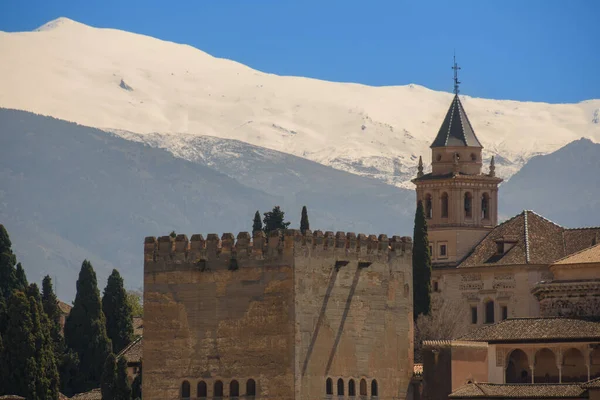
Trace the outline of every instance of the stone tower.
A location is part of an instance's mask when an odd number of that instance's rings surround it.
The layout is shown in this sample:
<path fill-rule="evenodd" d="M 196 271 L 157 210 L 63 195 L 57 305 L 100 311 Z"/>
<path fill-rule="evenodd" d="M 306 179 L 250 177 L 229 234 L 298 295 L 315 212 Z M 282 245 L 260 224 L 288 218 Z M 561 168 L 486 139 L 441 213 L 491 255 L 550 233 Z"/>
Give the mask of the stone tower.
<path fill-rule="evenodd" d="M 292 400 L 309 400 L 331 398 L 366 398 L 384 400 L 404 400 L 413 372 L 413 339 L 411 238 L 342 233 L 286 230 L 283 236 L 275 231 L 267 240 L 262 232 L 248 233 L 218 235 L 193 235 L 190 240 L 184 235 L 146 238 L 144 248 L 144 329 L 143 391 L 145 400 L 196 400 L 228 398 Z"/>
<path fill-rule="evenodd" d="M 497 223 L 497 206 L 498 184 L 503 180 L 495 176 L 495 169 L 493 156 L 488 174 L 482 173 L 482 146 L 477 137 L 458 96 L 455 84 L 455 95 L 437 135 L 431 146 L 432 152 L 432 173 L 423 174 L 423 165 L 420 159 L 418 177 L 411 181 L 416 185 L 417 201 L 422 201 L 428 223 L 428 231 L 433 264 L 437 266 L 453 266 L 460 262 L 469 252 Z"/>

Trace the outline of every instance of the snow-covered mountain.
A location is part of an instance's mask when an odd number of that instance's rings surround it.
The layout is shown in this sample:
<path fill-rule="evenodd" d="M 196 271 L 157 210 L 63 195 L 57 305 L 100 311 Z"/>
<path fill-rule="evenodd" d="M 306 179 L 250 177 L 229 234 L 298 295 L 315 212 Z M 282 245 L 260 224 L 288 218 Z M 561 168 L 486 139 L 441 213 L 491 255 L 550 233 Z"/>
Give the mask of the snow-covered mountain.
<path fill-rule="evenodd" d="M 0 88 L 0 107 L 21 109 L 115 132 L 137 132 L 136 140 L 156 141 L 159 132 L 161 146 L 182 157 L 192 160 L 201 157 L 181 134 L 205 135 L 238 140 L 262 147 L 298 156 L 345 171 L 376 178 L 399 186 L 412 187 L 407 181 L 414 176 L 419 154 L 429 163 L 429 145 L 437 132 L 453 94 L 433 91 L 418 85 L 374 87 L 350 83 L 337 83 L 299 77 L 279 76 L 254 70 L 236 62 L 213 57 L 193 47 L 117 30 L 93 28 L 62 17 L 32 32 L 0 33 Z M 497 155 L 499 176 L 510 177 L 532 156 L 551 152 L 582 136 L 600 143 L 599 100 L 590 100 L 575 104 L 554 104 L 480 99 L 463 96 L 462 100 L 477 133 L 485 148 L 484 156 Z"/>

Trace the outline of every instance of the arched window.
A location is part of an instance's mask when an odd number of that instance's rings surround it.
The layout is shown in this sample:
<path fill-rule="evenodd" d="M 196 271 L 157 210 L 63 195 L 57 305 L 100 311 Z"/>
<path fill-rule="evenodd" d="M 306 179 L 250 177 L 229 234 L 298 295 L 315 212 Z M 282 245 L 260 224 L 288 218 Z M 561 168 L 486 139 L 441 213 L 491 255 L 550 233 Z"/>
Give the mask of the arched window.
<path fill-rule="evenodd" d="M 425 197 L 425 202 L 424 207 L 425 215 L 427 219 L 431 219 L 432 217 L 432 198 L 430 194 L 427 194 Z"/>
<path fill-rule="evenodd" d="M 237 380 L 232 380 L 230 383 L 229 396 L 232 397 L 239 397 L 239 384 Z"/>
<path fill-rule="evenodd" d="M 223 397 L 223 385 L 222 381 L 218 380 L 214 383 L 214 390 L 213 397 L 217 398 L 218 397 Z"/>
<path fill-rule="evenodd" d="M 598 347 L 594 349 L 593 349 L 590 355 L 590 379 L 594 379 L 600 377 L 600 348 Z"/>
<path fill-rule="evenodd" d="M 349 382 L 348 391 L 348 395 L 351 396 L 356 396 L 356 392 L 355 383 L 353 379 L 350 379 Z"/>
<path fill-rule="evenodd" d="M 484 323 L 489 324 L 491 324 L 495 322 L 494 313 L 494 303 L 491 299 L 485 303 L 485 314 Z"/>
<path fill-rule="evenodd" d="M 444 192 L 441 197 L 441 217 L 443 218 L 447 218 L 448 216 L 448 208 L 449 210 L 448 201 L 448 194 L 445 192 Z"/>
<path fill-rule="evenodd" d="M 331 378 L 327 378 L 326 383 L 326 394 L 329 395 L 333 395 L 333 385 L 332 380 Z"/>
<path fill-rule="evenodd" d="M 253 379 L 249 379 L 246 383 L 246 396 L 255 396 L 256 394 L 256 384 L 254 380 Z"/>
<path fill-rule="evenodd" d="M 466 192 L 464 196 L 464 205 L 465 217 L 468 218 L 472 218 L 472 196 L 470 192 Z"/>
<path fill-rule="evenodd" d="M 527 355 L 523 351 L 519 349 L 514 349 L 510 354 L 507 364 L 505 379 L 505 383 L 531 383 L 531 372 L 529 367 L 529 363 Z"/>
<path fill-rule="evenodd" d="M 181 387 L 181 398 L 184 399 L 189 399 L 190 397 L 191 390 L 190 387 L 190 383 L 187 381 L 183 381 Z"/>
<path fill-rule="evenodd" d="M 587 369 L 582 351 L 572 348 L 564 352 L 562 364 L 562 383 L 571 382 L 584 382 L 588 380 L 587 375 Z"/>
<path fill-rule="evenodd" d="M 206 382 L 202 381 L 200 381 L 197 385 L 197 397 L 200 398 L 206 398 L 207 396 L 207 386 Z"/>
<path fill-rule="evenodd" d="M 361 379 L 360 384 L 360 395 L 363 396 L 367 396 L 367 383 L 365 379 Z"/>
<path fill-rule="evenodd" d="M 374 378 L 371 383 L 371 397 L 377 397 L 378 395 L 378 385 L 376 380 Z"/>
<path fill-rule="evenodd" d="M 481 209 L 482 219 L 489 219 L 489 215 L 490 201 L 489 195 L 485 192 L 482 196 L 481 203 Z"/>
<path fill-rule="evenodd" d="M 339 396 L 343 396 L 344 394 L 344 383 L 343 379 L 339 378 L 337 382 L 337 395 Z"/>
<path fill-rule="evenodd" d="M 553 351 L 547 348 L 543 348 L 536 352 L 535 357 L 534 379 L 534 383 L 559 383 L 559 374 L 556 357 Z"/>

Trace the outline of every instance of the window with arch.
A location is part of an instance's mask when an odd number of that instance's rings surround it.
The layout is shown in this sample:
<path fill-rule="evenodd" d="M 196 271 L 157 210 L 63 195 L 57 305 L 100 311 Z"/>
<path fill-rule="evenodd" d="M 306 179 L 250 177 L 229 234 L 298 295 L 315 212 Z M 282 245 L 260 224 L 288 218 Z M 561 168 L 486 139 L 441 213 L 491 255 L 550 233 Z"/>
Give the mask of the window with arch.
<path fill-rule="evenodd" d="M 183 381 L 181 385 L 181 398 L 184 399 L 189 399 L 191 395 L 190 383 L 187 381 Z"/>
<path fill-rule="evenodd" d="M 425 215 L 427 219 L 431 219 L 432 217 L 432 198 L 431 194 L 427 194 L 425 197 L 425 202 L 424 207 Z"/>
<path fill-rule="evenodd" d="M 326 383 L 326 394 L 329 395 L 333 395 L 333 385 L 332 380 L 331 378 L 327 378 Z"/>
<path fill-rule="evenodd" d="M 489 219 L 490 215 L 490 210 L 489 212 L 490 204 L 490 198 L 488 193 L 484 193 L 482 196 L 481 201 L 481 215 L 482 219 Z"/>
<path fill-rule="evenodd" d="M 472 196 L 470 192 L 466 192 L 464 196 L 464 207 L 465 217 L 468 218 L 472 218 Z"/>
<path fill-rule="evenodd" d="M 339 378 L 337 382 L 337 395 L 339 396 L 343 396 L 344 394 L 344 383 L 343 379 Z"/>
<path fill-rule="evenodd" d="M 223 382 L 219 380 L 217 380 L 214 384 L 214 388 L 213 397 L 223 397 Z"/>
<path fill-rule="evenodd" d="M 249 379 L 246 383 L 246 396 L 255 396 L 256 394 L 256 383 L 253 379 Z"/>
<path fill-rule="evenodd" d="M 348 391 L 348 395 L 351 396 L 356 396 L 355 380 L 351 379 L 349 381 Z"/>
<path fill-rule="evenodd" d="M 202 381 L 199 381 L 197 385 L 197 397 L 200 398 L 206 398 L 207 396 L 207 386 L 206 382 Z"/>
<path fill-rule="evenodd" d="M 239 397 L 239 384 L 237 380 L 232 380 L 230 383 L 229 396 L 232 397 Z"/>
<path fill-rule="evenodd" d="M 367 383 L 365 379 L 361 379 L 360 383 L 359 392 L 361 396 L 367 396 Z"/>
<path fill-rule="evenodd" d="M 528 358 L 525 352 L 519 349 L 514 349 L 510 354 L 507 363 L 505 374 L 505 383 L 531 383 L 531 371 L 529 367 L 530 366 Z"/>
<path fill-rule="evenodd" d="M 371 396 L 373 397 L 377 397 L 378 395 L 378 385 L 376 380 L 374 378 L 371 382 Z"/>
<path fill-rule="evenodd" d="M 492 324 L 495 322 L 494 311 L 494 301 L 492 300 L 488 300 L 485 304 L 485 312 L 484 323 L 488 324 Z"/>
<path fill-rule="evenodd" d="M 583 353 L 578 349 L 572 348 L 564 352 L 563 356 L 561 372 L 562 372 L 562 383 L 575 382 L 584 382 L 588 380 L 587 375 L 587 367 Z"/>
<path fill-rule="evenodd" d="M 559 383 L 559 372 L 557 364 L 557 358 L 554 352 L 548 348 L 542 348 L 537 351 L 534 356 L 534 383 Z"/>
<path fill-rule="evenodd" d="M 449 207 L 448 202 L 448 194 L 445 192 L 444 192 L 441 197 L 441 217 L 443 218 L 447 218 L 448 216 Z"/>

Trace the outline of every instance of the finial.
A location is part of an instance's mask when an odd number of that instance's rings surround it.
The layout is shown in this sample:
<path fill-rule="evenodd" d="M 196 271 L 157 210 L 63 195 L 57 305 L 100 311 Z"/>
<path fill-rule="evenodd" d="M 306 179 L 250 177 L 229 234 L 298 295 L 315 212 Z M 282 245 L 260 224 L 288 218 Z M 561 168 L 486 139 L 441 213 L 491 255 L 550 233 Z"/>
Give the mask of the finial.
<path fill-rule="evenodd" d="M 459 84 L 461 83 L 458 79 L 458 70 L 460 70 L 462 68 L 457 65 L 456 60 L 455 51 L 454 54 L 454 63 L 452 68 L 454 71 L 454 92 L 457 96 L 459 92 Z"/>
<path fill-rule="evenodd" d="M 493 155 L 491 158 L 490 165 L 490 169 L 489 176 L 494 177 L 495 177 L 495 160 Z"/>
<path fill-rule="evenodd" d="M 419 158 L 418 169 L 417 178 L 421 178 L 424 175 L 423 170 L 423 165 L 422 158 L 420 155 Z"/>

